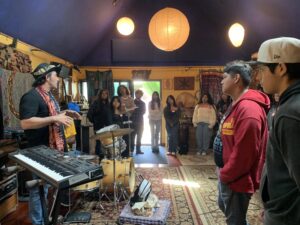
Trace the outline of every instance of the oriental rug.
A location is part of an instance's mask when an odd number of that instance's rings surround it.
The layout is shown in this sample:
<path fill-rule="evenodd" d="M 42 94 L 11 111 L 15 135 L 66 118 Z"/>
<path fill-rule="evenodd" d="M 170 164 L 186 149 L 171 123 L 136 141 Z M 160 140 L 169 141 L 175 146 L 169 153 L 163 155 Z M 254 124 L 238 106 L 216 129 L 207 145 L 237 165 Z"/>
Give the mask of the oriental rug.
<path fill-rule="evenodd" d="M 217 204 L 217 179 L 215 171 L 215 166 L 182 166 L 180 167 L 172 167 L 136 168 L 136 172 L 152 182 L 153 192 L 161 199 L 167 199 L 171 201 L 171 209 L 170 214 L 167 220 L 167 225 L 225 225 L 225 219 Z M 114 208 L 113 204 L 106 201 L 99 202 L 97 196 L 88 195 L 83 198 L 77 199 L 74 209 L 76 211 L 86 211 L 92 213 L 92 218 L 89 224 L 110 225 L 117 224 L 118 217 L 127 202 L 121 202 L 117 208 Z M 247 216 L 248 222 L 252 225 L 262 225 L 259 217 L 260 211 L 262 207 L 256 193 L 251 200 Z M 104 210 L 100 208 L 102 203 Z"/>
<path fill-rule="evenodd" d="M 180 170 L 184 180 L 188 182 L 194 182 L 198 183 L 199 187 L 188 187 L 188 191 L 193 199 L 193 203 L 196 209 L 197 214 L 201 219 L 202 225 L 226 225 L 224 215 L 218 207 L 217 202 L 218 193 L 217 188 L 217 178 L 215 166 L 181 166 Z M 262 222 L 260 220 L 260 212 L 262 208 L 259 197 L 257 192 L 251 199 L 247 215 L 247 220 L 249 224 L 254 225 L 262 225 Z"/>
<path fill-rule="evenodd" d="M 171 210 L 167 222 L 168 225 L 178 225 L 182 224 L 187 225 L 201 225 L 200 218 L 196 216 L 196 212 L 186 186 L 179 184 L 169 184 L 183 179 L 182 178 L 179 168 L 174 167 L 170 168 L 159 168 L 137 168 L 136 170 L 137 174 L 141 175 L 152 182 L 153 192 L 157 195 L 159 199 L 167 199 L 171 201 Z M 88 195 L 83 198 L 77 199 L 74 207 L 74 211 L 84 211 L 89 212 L 93 215 L 89 224 L 106 225 L 111 225 L 116 224 L 119 216 L 126 203 L 127 202 L 123 202 L 116 208 L 114 208 L 113 204 L 105 201 L 99 202 L 97 197 L 92 195 Z M 100 204 L 103 206 L 104 210 L 102 210 Z M 163 183 L 168 182 L 170 183 Z"/>

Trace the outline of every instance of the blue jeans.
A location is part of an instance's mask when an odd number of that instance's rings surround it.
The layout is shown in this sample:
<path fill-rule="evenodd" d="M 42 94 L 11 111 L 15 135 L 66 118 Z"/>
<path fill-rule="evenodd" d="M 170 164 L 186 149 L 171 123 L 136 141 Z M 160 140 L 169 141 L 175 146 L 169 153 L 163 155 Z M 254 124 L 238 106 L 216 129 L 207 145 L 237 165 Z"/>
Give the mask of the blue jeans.
<path fill-rule="evenodd" d="M 197 148 L 198 152 L 207 152 L 207 151 L 209 148 L 211 138 L 212 134 L 212 129 L 209 128 L 207 123 L 205 123 L 201 122 L 197 124 L 196 131 L 196 140 Z"/>
<path fill-rule="evenodd" d="M 168 151 L 170 152 L 174 152 L 176 153 L 178 145 L 178 136 L 179 128 L 179 124 L 173 125 L 175 126 L 171 126 L 168 124 L 166 124 L 166 128 L 168 137 Z"/>
<path fill-rule="evenodd" d="M 226 221 L 227 225 L 250 225 L 247 223 L 246 216 L 249 204 L 251 198 L 251 194 L 247 193 L 240 193 L 232 191 L 229 187 L 229 186 L 219 181 L 218 184 L 219 197 L 218 195 L 218 203 L 219 207 L 224 214 L 226 218 Z"/>
<path fill-rule="evenodd" d="M 133 123 L 132 126 L 133 131 L 131 135 L 131 150 L 133 153 L 135 144 L 136 142 L 136 150 L 137 152 L 141 151 L 141 141 L 143 133 L 144 127 L 144 123 L 145 122 L 141 121 L 138 123 Z"/>
<path fill-rule="evenodd" d="M 29 191 L 29 212 L 31 220 L 33 225 L 37 225 L 45 223 L 44 222 L 43 216 L 42 209 L 39 192 L 39 186 L 32 188 Z M 44 188 L 45 198 L 47 202 L 47 197 L 49 185 L 45 183 Z M 32 178 L 35 179 L 39 179 L 39 177 L 34 174 L 32 174 Z"/>
<path fill-rule="evenodd" d="M 149 120 L 151 135 L 151 147 L 154 148 L 158 148 L 159 139 L 159 135 L 161 131 L 161 125 L 162 121 L 160 120 Z"/>

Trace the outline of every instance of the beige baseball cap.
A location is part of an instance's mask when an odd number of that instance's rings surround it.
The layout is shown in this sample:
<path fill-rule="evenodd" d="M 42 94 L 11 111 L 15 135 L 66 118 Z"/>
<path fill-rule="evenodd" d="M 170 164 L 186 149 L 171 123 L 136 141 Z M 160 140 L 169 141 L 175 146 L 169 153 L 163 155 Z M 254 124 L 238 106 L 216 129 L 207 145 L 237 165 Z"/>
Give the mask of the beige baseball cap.
<path fill-rule="evenodd" d="M 262 63 L 300 63 L 300 40 L 295 38 L 287 37 L 282 37 L 278 38 L 270 39 L 262 43 L 259 49 L 258 54 L 257 62 Z"/>

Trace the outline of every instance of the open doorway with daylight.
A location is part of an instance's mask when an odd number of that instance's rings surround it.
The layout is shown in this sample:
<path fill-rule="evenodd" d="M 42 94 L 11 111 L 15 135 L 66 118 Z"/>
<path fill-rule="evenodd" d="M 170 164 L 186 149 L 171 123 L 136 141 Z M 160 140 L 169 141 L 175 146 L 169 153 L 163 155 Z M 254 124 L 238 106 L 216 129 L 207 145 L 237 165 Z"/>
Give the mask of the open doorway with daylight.
<path fill-rule="evenodd" d="M 155 90 L 156 91 L 160 94 L 158 95 L 161 96 L 161 82 L 159 81 L 134 81 L 133 84 L 134 92 L 139 89 L 143 91 L 144 94 L 143 95 L 142 100 L 145 102 L 146 106 L 146 112 L 144 115 L 144 130 L 141 142 L 142 145 L 150 145 L 151 143 L 151 137 L 149 121 L 148 116 L 148 105 L 152 98 L 152 94 Z"/>

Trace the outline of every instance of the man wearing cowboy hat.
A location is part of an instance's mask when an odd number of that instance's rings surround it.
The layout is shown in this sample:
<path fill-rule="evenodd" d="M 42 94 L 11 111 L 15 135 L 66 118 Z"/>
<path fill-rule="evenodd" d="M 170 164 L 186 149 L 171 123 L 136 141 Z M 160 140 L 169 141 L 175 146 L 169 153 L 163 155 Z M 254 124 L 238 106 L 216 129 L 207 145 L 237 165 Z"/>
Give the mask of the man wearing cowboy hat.
<path fill-rule="evenodd" d="M 261 196 L 264 203 L 264 224 L 269 225 L 293 225 L 300 224 L 300 149 L 300 140 L 299 136 L 300 132 L 300 40 L 295 38 L 284 37 L 267 40 L 260 46 L 258 54 L 258 66 L 261 77 L 261 84 L 265 92 L 269 94 L 280 94 L 279 106 L 276 113 L 273 118 L 271 132 L 270 132 L 266 155 L 266 162 L 260 186 Z"/>
<path fill-rule="evenodd" d="M 54 89 L 58 89 L 59 84 L 59 80 L 58 76 L 62 66 L 42 63 L 33 71 L 32 75 L 34 76 L 35 80 L 33 84 L 33 88 L 22 96 L 20 103 L 20 121 L 22 129 L 24 129 L 28 142 L 28 147 L 32 147 L 40 145 L 45 145 L 64 152 L 66 146 L 64 137 L 63 126 L 67 126 L 71 125 L 73 118 L 79 119 L 81 117 L 77 112 L 68 110 L 66 111 L 60 112 L 59 105 L 50 91 Z M 29 206 L 31 220 L 34 225 L 43 224 L 42 208 L 41 205 L 38 187 L 36 187 L 29 190 L 30 195 Z M 33 174 L 33 178 L 36 180 L 37 176 Z M 47 188 L 45 184 L 45 193 L 47 193 Z"/>

